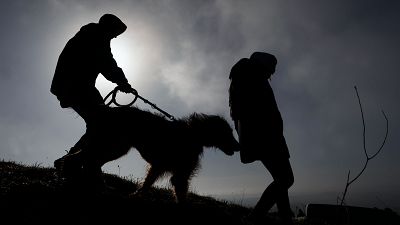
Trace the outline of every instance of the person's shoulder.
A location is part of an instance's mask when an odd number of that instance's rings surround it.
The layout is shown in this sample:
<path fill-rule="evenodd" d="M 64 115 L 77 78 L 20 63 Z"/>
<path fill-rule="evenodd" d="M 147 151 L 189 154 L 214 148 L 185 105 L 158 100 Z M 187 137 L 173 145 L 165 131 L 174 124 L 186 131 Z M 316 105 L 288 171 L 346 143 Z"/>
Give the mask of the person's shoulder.
<path fill-rule="evenodd" d="M 236 77 L 238 73 L 239 74 L 242 73 L 248 70 L 250 62 L 251 61 L 247 58 L 241 58 L 238 62 L 234 64 L 234 65 L 231 69 L 230 78 Z"/>
<path fill-rule="evenodd" d="M 78 33 L 84 35 L 97 34 L 99 31 L 99 25 L 96 23 L 90 23 L 88 24 L 87 24 L 81 27 Z"/>
<path fill-rule="evenodd" d="M 241 66 L 248 65 L 250 63 L 250 59 L 248 58 L 242 58 L 233 66 Z"/>
<path fill-rule="evenodd" d="M 100 37 L 102 37 L 102 33 L 98 24 L 96 23 L 90 23 L 81 27 L 79 31 L 74 37 L 73 39 L 79 42 L 79 43 L 83 42 L 86 44 L 90 44 L 90 46 L 98 45 L 98 44 L 101 39 Z"/>

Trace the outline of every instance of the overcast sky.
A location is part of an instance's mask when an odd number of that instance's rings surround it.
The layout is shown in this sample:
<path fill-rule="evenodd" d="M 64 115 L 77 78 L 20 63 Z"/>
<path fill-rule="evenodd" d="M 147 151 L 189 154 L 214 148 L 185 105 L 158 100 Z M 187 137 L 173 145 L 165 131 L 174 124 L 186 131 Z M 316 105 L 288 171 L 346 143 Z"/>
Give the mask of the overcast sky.
<path fill-rule="evenodd" d="M 336 199 L 344 189 L 347 173 L 350 168 L 352 177 L 361 169 L 365 160 L 362 142 L 362 123 L 355 92 L 353 86 L 357 85 L 364 108 L 367 127 L 367 149 L 372 155 L 377 149 L 384 137 L 385 121 L 380 111 L 385 110 L 389 120 L 389 136 L 382 153 L 370 162 L 364 174 L 349 188 L 348 203 L 400 209 L 400 181 L 398 177 L 400 170 L 400 128 L 399 84 L 400 68 L 400 5 L 399 1 L 346 0 L 340 1 L 300 1 L 292 0 L 238 1 L 223 0 L 185 1 L 122 1 L 2 0 L 0 4 L 0 50 L 0 158 L 29 164 L 36 163 L 49 166 L 78 140 L 85 128 L 84 121 L 71 110 L 61 109 L 57 100 L 49 91 L 58 56 L 68 40 L 85 24 L 96 21 L 105 13 L 114 13 L 129 26 L 125 33 L 112 41 L 112 50 L 118 64 L 125 72 L 130 83 L 142 95 L 176 117 L 185 116 L 193 112 L 223 115 L 230 122 L 228 102 L 228 76 L 231 68 L 240 58 L 247 57 L 254 51 L 265 51 L 276 55 L 278 62 L 277 70 L 271 82 L 284 122 L 285 135 L 289 146 L 296 183 L 290 190 L 292 202 L 313 202 L 336 203 Z M 207 148 L 202 161 L 202 169 L 192 183 L 192 190 L 200 194 L 215 195 L 233 195 L 239 201 L 249 197 L 258 197 L 272 179 L 261 163 L 241 164 L 238 154 L 229 157 Z M 122 159 L 104 166 L 104 171 L 140 179 L 145 174 L 145 162 L 133 151 Z M 96 85 L 104 96 L 115 86 L 100 75 Z M 146 109 L 150 106 L 138 104 Z"/>

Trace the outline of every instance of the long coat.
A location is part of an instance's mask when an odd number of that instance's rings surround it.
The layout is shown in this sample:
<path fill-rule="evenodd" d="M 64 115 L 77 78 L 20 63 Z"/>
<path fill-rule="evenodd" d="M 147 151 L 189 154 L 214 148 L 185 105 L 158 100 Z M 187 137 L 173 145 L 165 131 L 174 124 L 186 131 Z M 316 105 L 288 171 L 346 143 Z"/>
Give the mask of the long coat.
<path fill-rule="evenodd" d="M 258 67 L 248 58 L 243 58 L 232 67 L 230 75 L 231 82 L 229 89 L 229 100 L 232 118 L 235 123 L 235 127 L 238 133 L 241 147 L 240 154 L 242 163 L 249 163 L 258 160 L 275 157 L 289 157 L 289 152 L 283 134 L 283 121 L 276 102 L 273 91 L 269 83 L 267 75 L 262 73 Z"/>
<path fill-rule="evenodd" d="M 91 23 L 82 27 L 76 35 L 68 41 L 59 57 L 56 68 L 51 87 L 51 91 L 60 101 L 62 107 L 69 107 L 73 104 L 84 99 L 88 101 L 87 103 L 102 101 L 101 96 L 95 86 L 95 82 L 100 72 L 106 79 L 118 84 L 126 83 L 127 80 L 121 68 L 118 67 L 116 62 L 113 57 L 110 46 L 110 37 L 108 39 L 98 23 Z"/>

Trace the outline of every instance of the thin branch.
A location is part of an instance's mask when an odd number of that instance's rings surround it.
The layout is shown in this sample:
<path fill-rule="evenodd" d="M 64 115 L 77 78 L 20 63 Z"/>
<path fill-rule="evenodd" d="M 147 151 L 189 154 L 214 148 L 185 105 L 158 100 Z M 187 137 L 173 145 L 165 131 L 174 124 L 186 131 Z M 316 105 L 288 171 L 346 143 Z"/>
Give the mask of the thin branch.
<path fill-rule="evenodd" d="M 380 147 L 379 146 L 379 150 L 372 156 L 368 158 L 371 159 L 372 159 L 378 155 L 379 153 L 383 148 L 386 142 L 388 135 L 389 128 L 389 124 L 388 119 L 384 111 L 383 110 L 381 111 L 386 121 L 386 130 L 384 139 Z"/>
<path fill-rule="evenodd" d="M 347 193 L 349 185 L 350 185 L 349 181 L 350 175 L 350 169 L 348 172 L 346 183 L 345 189 L 342 196 L 340 205 L 343 205 L 345 200 L 345 197 Z"/>
<path fill-rule="evenodd" d="M 350 182 L 350 170 L 349 170 L 346 183 L 345 189 L 342 196 L 340 205 L 343 205 L 345 200 L 346 195 L 348 190 L 348 187 L 361 176 L 365 170 L 367 166 L 369 161 L 374 158 L 380 153 L 384 146 L 386 142 L 388 135 L 388 128 L 389 126 L 388 119 L 384 111 L 382 110 L 383 115 L 386 121 L 386 130 L 385 134 L 384 139 L 377 152 L 371 156 L 369 156 L 366 147 L 366 126 L 364 117 L 364 113 L 363 111 L 361 102 L 358 91 L 356 86 L 354 86 L 358 100 L 361 115 L 362 119 L 363 129 L 363 147 L 366 158 L 366 160 L 362 169 Z"/>

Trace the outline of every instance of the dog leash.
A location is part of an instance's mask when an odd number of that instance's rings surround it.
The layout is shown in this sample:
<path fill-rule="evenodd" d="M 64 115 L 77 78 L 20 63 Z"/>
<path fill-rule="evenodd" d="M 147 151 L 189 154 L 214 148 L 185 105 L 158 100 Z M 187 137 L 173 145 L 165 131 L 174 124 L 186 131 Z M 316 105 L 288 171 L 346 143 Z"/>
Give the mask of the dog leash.
<path fill-rule="evenodd" d="M 153 103 L 139 95 L 137 91 L 131 91 L 130 94 L 132 94 L 135 96 L 133 100 L 130 103 L 126 104 L 119 104 L 116 99 L 116 96 L 119 91 L 120 91 L 118 86 L 117 86 L 108 94 L 106 96 L 103 100 L 107 106 L 111 105 L 112 103 L 119 107 L 129 107 L 133 105 L 139 97 L 144 103 L 148 104 L 153 108 L 159 111 L 160 112 L 169 119 L 172 120 L 176 120 L 175 117 L 158 107 L 157 106 L 157 105 Z M 111 96 L 111 100 L 107 103 L 106 104 L 107 99 Z"/>

